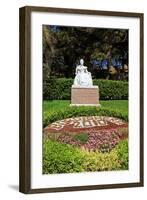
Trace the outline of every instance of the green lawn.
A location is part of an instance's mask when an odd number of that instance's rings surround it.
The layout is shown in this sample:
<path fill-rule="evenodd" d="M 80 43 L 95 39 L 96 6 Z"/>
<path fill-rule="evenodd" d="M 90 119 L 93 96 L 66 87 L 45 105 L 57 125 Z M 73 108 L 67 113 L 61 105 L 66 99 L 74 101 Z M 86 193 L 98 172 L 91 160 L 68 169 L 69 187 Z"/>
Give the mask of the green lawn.
<path fill-rule="evenodd" d="M 58 111 L 63 111 L 67 109 L 68 107 L 69 109 L 70 101 L 68 100 L 53 100 L 49 101 L 44 101 L 43 104 L 43 111 L 45 116 L 48 113 L 52 113 Z M 101 108 L 108 109 L 113 111 L 117 111 L 125 114 L 128 114 L 128 100 L 110 100 L 106 101 L 101 101 L 100 100 Z"/>
<path fill-rule="evenodd" d="M 100 101 L 100 103 L 102 106 L 104 108 L 116 111 L 121 112 L 128 114 L 128 100 L 109 100 L 111 101 L 107 100 L 109 101 Z"/>

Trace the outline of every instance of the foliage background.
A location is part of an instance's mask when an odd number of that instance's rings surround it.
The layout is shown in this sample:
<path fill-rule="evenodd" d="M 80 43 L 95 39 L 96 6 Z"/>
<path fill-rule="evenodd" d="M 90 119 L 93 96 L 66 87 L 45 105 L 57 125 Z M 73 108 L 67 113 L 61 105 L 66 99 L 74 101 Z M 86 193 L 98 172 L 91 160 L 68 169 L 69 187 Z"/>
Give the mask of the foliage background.
<path fill-rule="evenodd" d="M 43 85 L 43 99 L 46 100 L 52 100 L 56 99 L 61 100 L 70 100 L 71 98 L 71 87 L 73 83 L 74 80 L 71 78 L 61 78 L 57 79 L 55 78 L 51 78 L 44 82 Z M 128 82 L 126 81 L 119 81 L 96 79 L 98 80 L 93 80 L 93 84 L 99 86 L 100 100 L 111 100 L 128 99 Z"/>
<path fill-rule="evenodd" d="M 43 58 L 44 82 L 51 76 L 70 78 L 75 76 L 75 68 L 79 63 L 79 59 L 83 58 L 87 67 L 88 65 L 88 69 L 92 74 L 93 78 L 105 78 L 105 74 L 104 70 L 99 70 L 98 66 L 105 69 L 111 65 L 119 67 L 123 66 L 124 64 L 128 64 L 128 30 L 124 29 L 109 29 L 95 28 L 77 27 L 73 27 L 50 25 L 43 25 Z"/>

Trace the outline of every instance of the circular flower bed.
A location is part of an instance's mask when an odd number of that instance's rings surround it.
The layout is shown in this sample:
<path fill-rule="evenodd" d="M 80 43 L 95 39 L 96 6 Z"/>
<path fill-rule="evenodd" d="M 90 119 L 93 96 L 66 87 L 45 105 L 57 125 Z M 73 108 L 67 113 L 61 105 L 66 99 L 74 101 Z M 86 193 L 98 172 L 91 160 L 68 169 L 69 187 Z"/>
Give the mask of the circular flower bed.
<path fill-rule="evenodd" d="M 73 136 L 71 133 L 64 133 L 58 137 L 57 141 L 59 141 L 59 142 L 73 145 L 78 146 L 85 149 L 94 151 L 98 150 L 101 152 L 108 152 L 114 148 L 119 142 L 122 139 L 127 137 L 127 130 L 126 128 L 126 133 L 123 133 L 120 128 L 120 130 L 110 129 L 112 130 L 102 130 L 95 132 L 84 133 L 80 133 L 76 135 Z M 84 135 L 87 140 L 83 142 Z M 79 137 L 76 137 L 77 136 Z"/>
<path fill-rule="evenodd" d="M 128 137 L 128 126 L 127 122 L 117 118 L 104 116 L 86 116 L 88 117 L 83 116 L 83 117 L 70 118 L 58 121 L 48 125 L 44 130 L 44 134 L 48 137 L 57 140 L 58 142 L 72 145 L 80 147 L 90 151 L 94 151 L 107 152 L 111 151 L 119 142 L 121 140 Z"/>
<path fill-rule="evenodd" d="M 93 131 L 98 130 L 109 129 L 121 127 L 126 127 L 129 125 L 123 120 L 118 118 L 105 116 L 83 116 L 81 117 L 69 118 L 57 121 L 48 125 L 48 126 L 44 128 L 44 133 L 46 134 L 54 132 L 60 133 L 58 132 L 77 132 L 95 130 Z"/>

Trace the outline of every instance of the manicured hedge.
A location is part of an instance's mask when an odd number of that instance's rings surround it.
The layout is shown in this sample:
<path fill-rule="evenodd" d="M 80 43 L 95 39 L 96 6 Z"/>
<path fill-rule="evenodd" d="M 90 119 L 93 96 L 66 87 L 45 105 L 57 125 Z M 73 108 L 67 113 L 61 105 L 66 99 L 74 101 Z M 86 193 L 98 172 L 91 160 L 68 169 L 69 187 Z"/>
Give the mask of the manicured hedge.
<path fill-rule="evenodd" d="M 90 172 L 101 171 L 122 170 L 127 170 L 128 168 L 128 140 L 124 140 L 119 143 L 117 147 L 112 150 L 108 153 L 102 153 L 98 151 L 95 152 L 77 148 L 67 144 L 62 144 L 58 142 L 47 139 L 44 139 L 43 144 L 43 173 L 46 174 L 66 173 L 79 172 Z"/>
<path fill-rule="evenodd" d="M 47 126 L 49 124 L 58 120 L 64 119 L 67 118 L 75 117 L 80 116 L 109 116 L 116 117 L 126 120 L 124 121 L 128 121 L 128 115 L 127 113 L 123 113 L 109 109 L 107 109 L 96 107 L 82 106 L 78 107 L 75 106 L 67 108 L 62 111 L 57 111 L 50 113 L 50 112 L 46 114 L 43 115 L 43 127 Z"/>
<path fill-rule="evenodd" d="M 73 83 L 73 79 L 67 79 L 61 78 L 63 79 L 49 79 L 48 82 L 44 83 L 43 88 L 43 99 L 46 100 L 55 100 L 53 99 L 67 100 L 71 99 L 71 87 Z"/>
<path fill-rule="evenodd" d="M 51 173 L 49 174 L 56 173 L 66 173 L 75 172 L 79 172 L 83 171 L 82 165 L 84 156 L 83 156 L 81 151 L 80 153 L 80 150 L 73 147 L 71 145 L 63 144 L 58 143 L 58 142 L 45 139 L 43 145 L 43 173 L 46 174 Z"/>
<path fill-rule="evenodd" d="M 105 80 L 94 80 L 94 85 L 98 85 L 99 87 L 100 94 L 100 98 L 101 100 L 114 99 L 112 100 L 117 99 L 128 99 L 128 82 L 121 81 Z"/>
<path fill-rule="evenodd" d="M 129 161 L 128 152 L 128 140 L 123 140 L 117 145 L 116 149 L 119 160 L 121 167 L 121 169 L 128 169 L 128 159 Z"/>
<path fill-rule="evenodd" d="M 63 78 L 58 79 L 52 78 L 43 84 L 43 96 L 44 100 L 51 100 L 55 99 L 66 100 L 70 100 L 71 98 L 71 87 L 73 83 L 73 79 L 67 79 Z M 93 80 L 93 84 L 99 86 L 100 95 L 100 99 L 102 100 L 113 99 L 128 99 L 128 82 L 120 81 L 107 80 L 103 80 L 97 79 L 98 80 Z"/>

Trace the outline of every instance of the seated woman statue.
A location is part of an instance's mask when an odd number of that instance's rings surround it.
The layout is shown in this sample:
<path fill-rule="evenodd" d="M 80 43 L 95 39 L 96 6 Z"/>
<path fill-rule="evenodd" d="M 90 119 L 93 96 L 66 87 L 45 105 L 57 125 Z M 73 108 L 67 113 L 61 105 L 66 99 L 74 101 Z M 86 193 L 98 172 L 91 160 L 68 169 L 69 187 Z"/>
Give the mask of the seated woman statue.
<path fill-rule="evenodd" d="M 76 68 L 76 73 L 75 73 L 76 75 L 74 81 L 74 85 L 76 86 L 89 87 L 93 85 L 91 74 L 90 71 L 89 73 L 86 66 L 84 66 L 84 61 L 82 58 L 80 61 L 80 66 L 79 64 Z"/>

